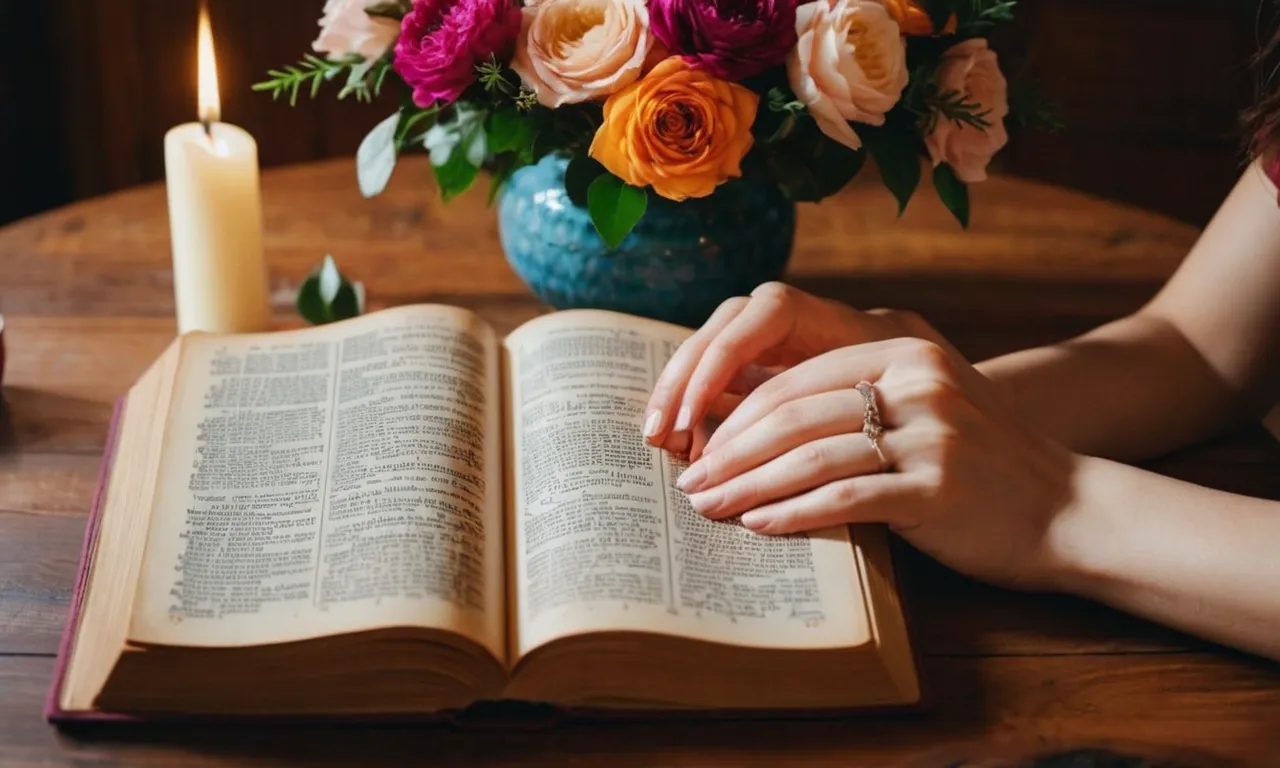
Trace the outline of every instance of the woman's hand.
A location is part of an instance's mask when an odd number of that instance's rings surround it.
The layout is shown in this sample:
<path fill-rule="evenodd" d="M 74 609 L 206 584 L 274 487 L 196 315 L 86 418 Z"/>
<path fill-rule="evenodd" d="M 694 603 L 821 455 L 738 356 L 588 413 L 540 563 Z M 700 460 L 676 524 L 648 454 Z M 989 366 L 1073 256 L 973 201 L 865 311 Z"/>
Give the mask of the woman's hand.
<path fill-rule="evenodd" d="M 845 523 L 884 522 L 922 551 L 960 571 L 1007 587 L 1040 588 L 1048 585 L 1055 561 L 1048 535 L 1057 517 L 1072 505 L 1076 456 L 1023 428 L 1009 415 L 991 383 L 936 343 L 900 338 L 831 350 L 779 374 L 759 386 L 733 411 L 709 440 L 702 455 L 681 477 L 678 484 L 701 514 L 718 519 L 741 514 L 744 526 L 763 534 L 781 534 Z M 884 430 L 880 443 L 888 466 L 884 466 L 863 430 L 864 398 L 855 388 L 862 380 L 874 383 Z"/>
<path fill-rule="evenodd" d="M 665 368 L 656 385 L 646 411 L 643 429 L 646 440 L 670 451 L 684 454 L 690 447 L 690 433 L 727 393 L 731 398 L 744 395 L 782 369 L 832 350 L 865 342 L 905 336 L 928 339 L 946 346 L 946 342 L 928 324 L 912 313 L 883 310 L 864 312 L 805 293 L 780 283 L 766 283 L 747 296 L 725 301 L 699 331 L 682 344 Z"/>

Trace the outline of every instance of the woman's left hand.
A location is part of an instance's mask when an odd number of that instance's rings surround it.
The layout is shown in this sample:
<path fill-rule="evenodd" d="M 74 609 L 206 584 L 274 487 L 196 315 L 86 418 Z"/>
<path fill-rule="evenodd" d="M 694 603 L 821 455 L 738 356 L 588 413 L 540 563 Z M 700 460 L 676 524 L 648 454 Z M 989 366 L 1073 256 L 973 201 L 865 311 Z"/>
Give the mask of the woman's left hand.
<path fill-rule="evenodd" d="M 956 569 L 986 581 L 1012 587 L 1033 588 L 1048 586 L 1055 562 L 1049 535 L 1056 520 L 1071 507 L 1076 456 L 1023 427 L 1008 413 L 990 381 L 931 341 L 901 338 L 841 348 L 810 359 L 759 385 L 712 434 L 701 456 L 680 478 L 679 485 L 700 513 L 715 520 L 741 514 L 743 526 L 764 534 L 781 534 L 845 523 L 884 522 L 927 554 Z M 884 432 L 880 440 L 886 467 L 864 432 L 864 396 L 855 388 L 862 381 L 874 383 Z"/>

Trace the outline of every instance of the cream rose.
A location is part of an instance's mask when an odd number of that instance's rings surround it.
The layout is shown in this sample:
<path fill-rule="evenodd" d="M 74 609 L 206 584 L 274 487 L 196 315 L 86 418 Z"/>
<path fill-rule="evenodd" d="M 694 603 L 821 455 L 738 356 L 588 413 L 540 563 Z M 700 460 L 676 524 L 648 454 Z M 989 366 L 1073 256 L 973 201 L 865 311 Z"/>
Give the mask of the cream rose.
<path fill-rule="evenodd" d="M 934 78 L 940 93 L 964 93 L 966 101 L 977 104 L 989 126 L 984 129 L 953 121 L 939 115 L 933 130 L 924 140 L 935 167 L 946 162 L 960 180 L 968 183 L 987 179 L 986 169 L 992 158 L 1009 141 L 1004 121 L 1009 112 L 1006 81 L 998 66 L 996 53 L 989 49 L 986 39 L 974 38 L 955 45 L 945 52 Z"/>
<path fill-rule="evenodd" d="M 550 108 L 607 96 L 631 84 L 642 74 L 647 57 L 653 45 L 647 9 L 643 0 L 540 0 L 522 9 L 522 28 L 511 65 L 525 84 L 535 92 L 540 103 Z"/>
<path fill-rule="evenodd" d="M 383 56 L 395 42 L 401 27 L 394 19 L 371 16 L 364 10 L 371 0 L 327 0 L 320 20 L 321 32 L 313 44 L 313 50 L 335 57 L 340 57 L 357 54 L 367 60 L 377 59 Z"/>
<path fill-rule="evenodd" d="M 899 100 L 908 80 L 905 46 L 898 25 L 883 6 L 870 0 L 817 0 L 797 8 L 797 44 L 788 58 L 787 67 L 790 84 L 798 99 L 808 107 L 824 134 L 852 149 L 858 149 L 862 142 L 847 122 L 854 121 L 877 125 L 883 124 L 885 115 Z"/>

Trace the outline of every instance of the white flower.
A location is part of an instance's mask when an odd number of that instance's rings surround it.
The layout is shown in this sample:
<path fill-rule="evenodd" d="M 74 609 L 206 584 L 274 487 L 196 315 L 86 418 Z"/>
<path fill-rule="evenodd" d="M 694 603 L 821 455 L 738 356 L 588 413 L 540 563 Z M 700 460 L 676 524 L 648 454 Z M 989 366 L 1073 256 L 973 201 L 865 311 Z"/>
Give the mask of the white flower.
<path fill-rule="evenodd" d="M 327 0 L 320 20 L 321 32 L 312 45 L 316 52 L 326 54 L 333 58 L 339 58 L 355 54 L 368 61 L 379 59 L 391 48 L 399 34 L 400 26 L 394 19 L 369 15 L 365 10 L 371 0 Z"/>
<path fill-rule="evenodd" d="M 899 100 L 908 81 L 905 45 L 896 22 L 883 6 L 870 0 L 817 0 L 800 6 L 797 11 L 798 42 L 788 58 L 787 66 L 790 86 L 827 136 L 853 149 L 861 148 L 861 140 L 847 122 L 853 121 L 882 126 L 885 115 Z"/>

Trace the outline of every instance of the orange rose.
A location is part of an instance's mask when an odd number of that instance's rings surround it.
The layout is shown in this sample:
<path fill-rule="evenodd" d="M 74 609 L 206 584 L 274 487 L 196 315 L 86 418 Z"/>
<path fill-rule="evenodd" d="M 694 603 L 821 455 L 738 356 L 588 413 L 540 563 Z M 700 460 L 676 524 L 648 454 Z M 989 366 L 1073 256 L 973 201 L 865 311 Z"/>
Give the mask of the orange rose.
<path fill-rule="evenodd" d="M 934 29 L 932 21 L 929 15 L 921 6 L 918 0 L 882 0 L 883 5 L 898 24 L 903 34 L 910 36 L 930 36 L 934 34 Z M 949 18 L 941 34 L 954 34 L 957 27 L 957 16 L 953 13 Z"/>
<path fill-rule="evenodd" d="M 679 57 L 665 59 L 640 80 L 611 95 L 603 105 L 604 120 L 589 149 L 589 154 L 627 184 L 638 187 L 652 186 L 657 195 L 676 201 L 710 195 L 721 182 L 742 176 L 740 163 L 753 144 L 751 129 L 759 102 L 755 93 L 739 85 L 720 80 L 690 66 Z"/>

